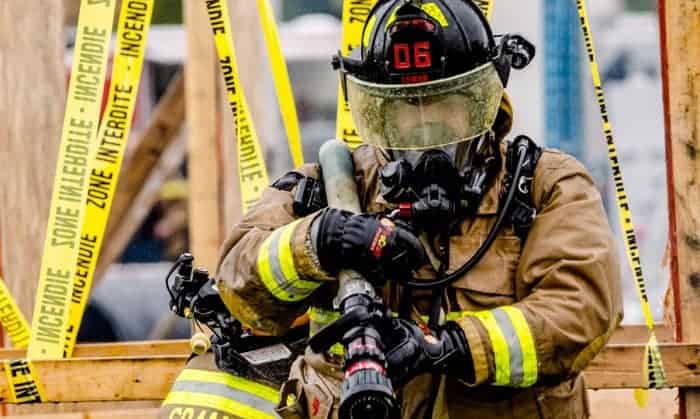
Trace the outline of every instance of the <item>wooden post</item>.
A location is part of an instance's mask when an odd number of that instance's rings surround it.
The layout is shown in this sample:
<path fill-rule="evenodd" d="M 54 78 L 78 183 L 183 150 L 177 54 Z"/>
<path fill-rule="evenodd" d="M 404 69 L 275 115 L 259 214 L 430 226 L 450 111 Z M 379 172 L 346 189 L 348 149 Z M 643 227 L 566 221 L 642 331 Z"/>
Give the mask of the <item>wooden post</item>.
<path fill-rule="evenodd" d="M 209 25 L 204 2 L 187 0 L 183 0 L 183 8 L 187 33 L 187 60 L 185 64 L 186 96 L 186 110 L 189 140 L 188 146 L 189 206 L 190 228 L 190 244 L 197 265 L 206 267 L 210 272 L 215 272 L 219 246 L 222 239 L 219 195 L 220 157 L 218 144 L 220 121 L 220 108 L 218 99 L 219 75 L 213 38 Z"/>
<path fill-rule="evenodd" d="M 668 179 L 671 252 L 671 266 L 677 339 L 683 342 L 693 343 L 700 342 L 700 259 L 700 71 L 700 11 L 696 0 L 660 0 L 659 5 L 661 31 L 662 69 L 664 81 L 664 95 L 667 138 Z M 700 418 L 700 389 L 680 389 L 680 418 Z"/>
<path fill-rule="evenodd" d="M 42 254 L 64 109 L 66 71 L 64 61 L 63 7 L 61 1 L 2 1 L 0 5 L 0 50 L 2 54 L 0 61 L 0 180 L 0 240 L 3 244 L 2 253 L 4 276 L 9 288 L 27 319 L 31 319 Z"/>

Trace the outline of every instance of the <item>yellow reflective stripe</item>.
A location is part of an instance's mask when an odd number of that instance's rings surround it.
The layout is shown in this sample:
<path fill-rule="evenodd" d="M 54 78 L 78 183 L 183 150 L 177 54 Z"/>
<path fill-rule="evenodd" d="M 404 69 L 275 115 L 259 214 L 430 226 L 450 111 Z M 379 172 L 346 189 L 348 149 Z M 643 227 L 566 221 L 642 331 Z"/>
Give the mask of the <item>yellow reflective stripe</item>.
<path fill-rule="evenodd" d="M 507 342 L 492 312 L 490 311 L 482 311 L 469 314 L 480 320 L 487 331 L 493 349 L 496 374 L 494 385 L 507 385 L 511 383 L 510 370 L 510 355 Z"/>
<path fill-rule="evenodd" d="M 184 369 L 177 378 L 176 381 L 197 381 L 216 384 L 222 384 L 234 389 L 253 394 L 274 404 L 278 404 L 279 398 L 278 391 L 268 386 L 249 380 L 244 379 L 227 373 L 194 369 Z"/>
<path fill-rule="evenodd" d="M 320 286 L 321 282 L 304 280 L 300 279 L 295 267 L 291 243 L 293 231 L 301 220 L 298 220 L 288 225 L 277 229 L 267 238 L 263 242 L 258 252 L 257 266 L 261 280 L 273 296 L 283 301 L 299 301 L 307 297 Z"/>
<path fill-rule="evenodd" d="M 308 311 L 309 316 L 310 320 L 315 322 L 323 326 L 327 325 L 336 320 L 340 317 L 340 312 L 333 310 L 327 310 L 317 307 L 312 306 Z"/>
<path fill-rule="evenodd" d="M 170 392 L 162 406 L 175 405 L 187 405 L 222 411 L 241 418 L 252 419 L 278 419 L 278 416 L 269 414 L 238 402 L 224 397 L 200 393 L 180 392 Z"/>
<path fill-rule="evenodd" d="M 309 331 L 309 337 L 313 336 L 316 332 L 336 320 L 340 317 L 340 312 L 333 310 L 327 310 L 317 307 L 311 306 L 308 311 L 309 319 L 311 320 L 312 324 Z M 342 356 L 344 353 L 344 348 L 342 344 L 336 343 L 327 351 L 333 354 Z"/>
<path fill-rule="evenodd" d="M 319 287 L 322 283 L 315 281 L 308 281 L 300 279 L 295 267 L 293 254 L 291 246 L 292 239 L 292 235 L 296 227 L 302 220 L 300 219 L 282 228 L 282 230 L 278 245 L 279 247 L 278 251 L 282 273 L 287 281 L 293 284 L 294 287 L 299 289 L 312 291 Z"/>
<path fill-rule="evenodd" d="M 538 373 L 537 354 L 534 339 L 529 326 L 521 310 L 511 306 L 499 307 L 507 314 L 518 336 L 523 360 L 522 358 L 523 379 L 519 386 L 526 387 L 533 385 L 537 380 Z"/>
<path fill-rule="evenodd" d="M 274 279 L 269 259 L 269 251 L 270 243 L 274 234 L 274 233 L 265 239 L 259 249 L 258 254 L 257 264 L 259 276 L 263 283 L 273 295 L 277 296 L 275 292 L 277 285 Z"/>
<path fill-rule="evenodd" d="M 376 23 L 376 15 L 372 15 L 365 28 L 364 27 L 363 44 L 366 48 L 367 46 L 368 48 L 369 44 L 372 32 Z"/>
<path fill-rule="evenodd" d="M 439 6 L 435 3 L 432 2 L 430 3 L 421 4 L 421 9 L 428 15 L 437 21 L 442 27 L 448 27 L 448 22 L 445 16 Z"/>

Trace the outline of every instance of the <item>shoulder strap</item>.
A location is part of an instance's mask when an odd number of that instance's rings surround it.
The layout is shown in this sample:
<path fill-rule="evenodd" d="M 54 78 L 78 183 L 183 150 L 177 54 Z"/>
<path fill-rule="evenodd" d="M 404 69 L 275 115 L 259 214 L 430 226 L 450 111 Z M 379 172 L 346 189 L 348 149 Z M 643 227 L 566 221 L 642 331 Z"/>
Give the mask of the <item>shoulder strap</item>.
<path fill-rule="evenodd" d="M 509 143 L 506 154 L 506 177 L 503 191 L 507 191 L 513 179 L 518 161 L 516 144 L 520 144 L 524 141 L 527 145 L 526 157 L 522 167 L 519 179 L 514 180 L 519 184 L 518 185 L 512 206 L 508 218 L 512 224 L 515 232 L 524 243 L 536 216 L 536 208 L 532 199 L 532 186 L 535 170 L 540 157 L 542 153 L 542 149 L 533 140 L 526 136 L 522 135 L 517 137 L 514 141 Z"/>

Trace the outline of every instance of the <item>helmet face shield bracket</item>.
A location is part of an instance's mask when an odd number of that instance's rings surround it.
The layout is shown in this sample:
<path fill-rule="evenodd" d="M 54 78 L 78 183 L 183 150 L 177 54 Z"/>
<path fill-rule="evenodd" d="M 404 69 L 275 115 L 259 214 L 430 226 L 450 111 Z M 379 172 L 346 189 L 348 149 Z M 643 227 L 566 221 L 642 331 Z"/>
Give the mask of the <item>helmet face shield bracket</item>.
<path fill-rule="evenodd" d="M 497 48 L 496 55 L 493 61 L 501 77 L 504 87 L 506 87 L 509 79 L 511 69 L 522 70 L 531 62 L 535 55 L 536 51 L 535 46 L 522 36 L 515 34 L 504 34 L 495 36 L 500 42 Z"/>

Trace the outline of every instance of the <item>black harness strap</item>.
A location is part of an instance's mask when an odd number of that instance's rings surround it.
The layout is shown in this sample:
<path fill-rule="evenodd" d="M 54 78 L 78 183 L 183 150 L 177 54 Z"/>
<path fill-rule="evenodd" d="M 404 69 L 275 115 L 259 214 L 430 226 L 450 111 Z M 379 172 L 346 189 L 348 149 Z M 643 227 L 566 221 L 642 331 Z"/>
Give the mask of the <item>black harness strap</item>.
<path fill-rule="evenodd" d="M 521 170 L 521 175 L 518 181 L 518 186 L 516 191 L 511 209 L 508 215 L 508 219 L 511 223 L 517 236 L 524 242 L 525 241 L 536 216 L 536 209 L 532 197 L 532 184 L 536 167 L 542 152 L 542 148 L 537 145 L 533 140 L 526 136 L 520 135 L 513 142 L 509 143 L 506 155 L 506 175 L 504 184 L 501 193 L 501 197 L 503 197 L 513 181 L 513 175 L 516 170 L 516 166 L 518 158 L 517 151 L 515 144 L 519 143 L 523 140 L 527 142 L 527 149 L 525 161 Z"/>

